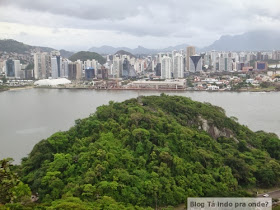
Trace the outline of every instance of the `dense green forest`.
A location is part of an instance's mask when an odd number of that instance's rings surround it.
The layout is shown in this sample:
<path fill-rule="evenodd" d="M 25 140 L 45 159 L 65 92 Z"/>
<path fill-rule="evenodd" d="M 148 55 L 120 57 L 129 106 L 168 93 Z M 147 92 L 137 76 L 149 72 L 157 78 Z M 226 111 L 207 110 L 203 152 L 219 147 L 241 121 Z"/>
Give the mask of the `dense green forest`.
<path fill-rule="evenodd" d="M 69 60 L 74 61 L 78 60 L 78 59 L 83 61 L 95 59 L 96 60 L 101 64 L 104 64 L 106 61 L 106 59 L 99 54 L 94 52 L 85 51 L 81 51 L 79 52 L 78 52 L 69 57 Z"/>
<path fill-rule="evenodd" d="M 275 186 L 279 183 L 280 175 L 280 139 L 274 134 L 269 134 L 261 131 L 253 132 L 245 126 L 240 125 L 234 117 L 228 118 L 222 108 L 206 103 L 196 102 L 184 97 L 161 94 L 161 96 L 142 96 L 119 103 L 111 102 L 98 108 L 96 112 L 87 118 L 75 121 L 75 126 L 68 131 L 55 133 L 47 139 L 39 142 L 33 149 L 29 156 L 23 159 L 20 166 L 12 166 L 10 160 L 2 160 L 0 172 L 0 202 L 3 208 L 76 209 L 144 209 L 173 206 L 186 202 L 187 197 L 208 197 L 255 196 L 247 190 L 256 187 L 268 187 Z M 31 203 L 27 198 L 30 194 L 38 195 L 39 201 Z"/>

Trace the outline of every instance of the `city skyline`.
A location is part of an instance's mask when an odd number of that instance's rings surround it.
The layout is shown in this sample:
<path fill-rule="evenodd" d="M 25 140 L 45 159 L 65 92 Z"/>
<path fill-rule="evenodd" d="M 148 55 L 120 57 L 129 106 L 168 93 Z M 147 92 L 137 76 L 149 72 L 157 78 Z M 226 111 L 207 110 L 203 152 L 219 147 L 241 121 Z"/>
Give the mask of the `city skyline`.
<path fill-rule="evenodd" d="M 28 0 L 18 0 L 12 1 L 2 0 L 0 3 L 0 26 L 1 30 L 0 39 L 8 38 L 15 39 L 28 44 L 49 46 L 55 48 L 71 50 L 75 51 L 88 49 L 93 46 L 98 47 L 104 45 L 108 45 L 116 47 L 127 46 L 125 47 L 135 48 L 139 45 L 149 48 L 153 48 L 157 49 L 182 44 L 187 44 L 202 47 L 206 46 L 218 39 L 223 35 L 235 35 L 255 30 L 280 30 L 279 8 L 280 2 L 276 0 L 260 1 L 228 1 L 214 0 L 201 2 L 187 1 L 165 1 L 161 2 L 149 1 L 129 1 L 123 0 L 118 2 L 107 0 L 101 2 L 83 1 L 60 1 L 58 5 L 55 1 L 40 1 L 32 2 Z"/>

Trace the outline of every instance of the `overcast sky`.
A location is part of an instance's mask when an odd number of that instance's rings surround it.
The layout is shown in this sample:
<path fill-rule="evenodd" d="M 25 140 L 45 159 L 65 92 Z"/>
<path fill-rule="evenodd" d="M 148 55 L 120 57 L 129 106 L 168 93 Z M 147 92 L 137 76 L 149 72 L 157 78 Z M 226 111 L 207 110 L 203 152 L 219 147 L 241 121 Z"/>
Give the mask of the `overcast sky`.
<path fill-rule="evenodd" d="M 189 44 L 201 47 L 207 46 L 217 39 L 222 35 L 230 35 L 241 34 L 247 31 L 269 29 L 280 30 L 280 0 L 159 0 L 0 0 L 0 38 L 11 38 L 28 44 L 53 47 L 57 49 L 78 50 L 86 50 L 93 46 L 98 47 L 104 45 L 108 45 L 116 47 L 122 47 L 122 46 L 134 48 L 140 45 L 149 48 L 162 48 L 182 44 Z"/>

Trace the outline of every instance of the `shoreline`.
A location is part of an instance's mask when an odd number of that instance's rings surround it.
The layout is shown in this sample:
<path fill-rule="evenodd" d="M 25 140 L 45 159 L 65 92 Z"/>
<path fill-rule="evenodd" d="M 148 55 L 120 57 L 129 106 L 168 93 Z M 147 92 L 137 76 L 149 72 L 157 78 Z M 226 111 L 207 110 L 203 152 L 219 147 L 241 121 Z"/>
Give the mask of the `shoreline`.
<path fill-rule="evenodd" d="M 31 89 L 35 87 L 33 86 L 26 86 L 22 87 L 11 87 L 7 90 L 9 91 L 20 90 Z"/>
<path fill-rule="evenodd" d="M 274 92 L 280 92 L 279 90 L 272 90 L 258 89 L 244 90 L 246 89 L 236 90 L 198 90 L 178 89 L 164 89 L 144 88 L 112 88 L 106 89 L 104 88 L 96 89 L 92 87 L 60 87 L 40 86 L 25 86 L 23 87 L 8 87 L 5 89 L 0 89 L 0 92 L 8 91 L 23 90 L 36 88 L 41 89 L 60 89 L 79 90 L 88 90 L 107 91 L 128 91 L 126 90 L 133 91 L 157 91 L 159 92 L 166 91 L 193 92 L 234 92 L 239 93 L 243 92 L 258 93 L 263 92 L 261 93 Z"/>
<path fill-rule="evenodd" d="M 276 90 L 267 90 L 263 89 L 257 90 L 259 89 L 245 90 L 196 90 L 178 89 L 163 89 L 145 88 L 111 88 L 107 89 L 101 88 L 102 89 L 97 89 L 90 87 L 39 87 L 33 86 L 35 87 L 31 87 L 21 88 L 24 89 L 38 88 L 41 89 L 62 89 L 85 90 L 109 91 L 113 91 L 116 90 L 127 91 L 125 90 L 146 91 L 177 91 L 184 92 L 182 91 L 189 92 L 238 92 L 236 93 L 245 92 L 268 92 L 280 92 L 280 91 Z M 16 89 L 20 89 L 18 88 L 13 88 Z"/>

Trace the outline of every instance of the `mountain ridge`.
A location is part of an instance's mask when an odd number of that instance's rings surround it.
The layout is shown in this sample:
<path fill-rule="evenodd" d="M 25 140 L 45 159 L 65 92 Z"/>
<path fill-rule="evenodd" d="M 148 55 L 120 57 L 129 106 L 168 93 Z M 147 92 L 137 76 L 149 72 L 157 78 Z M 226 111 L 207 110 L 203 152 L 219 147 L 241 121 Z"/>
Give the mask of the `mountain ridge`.
<path fill-rule="evenodd" d="M 29 54 L 33 52 L 50 52 L 57 49 L 49 48 L 51 47 L 34 46 L 26 44 L 23 43 L 12 39 L 0 39 L 0 51 L 10 53 Z M 62 57 L 68 58 L 69 57 L 73 54 L 74 54 L 73 52 L 62 49 L 58 51 L 60 51 Z"/>
<path fill-rule="evenodd" d="M 219 51 L 253 51 L 276 50 L 280 50 L 280 32 L 273 30 L 259 30 L 257 31 L 252 31 L 237 35 L 224 35 L 222 36 L 211 44 L 202 48 L 195 47 L 197 52 L 202 52 L 214 50 Z M 99 47 L 91 47 L 88 51 L 97 53 L 103 55 L 111 54 L 112 55 L 118 51 L 123 50 L 128 52 L 136 56 L 139 55 L 149 55 L 153 54 L 170 52 L 174 50 L 181 50 L 181 49 L 185 51 L 188 44 L 179 44 L 181 45 L 171 46 L 160 49 L 151 49 L 140 46 L 136 48 L 120 47 L 114 47 L 106 45 Z M 29 53 L 37 51 L 44 51 L 49 52 L 55 49 L 52 48 L 28 45 L 18 41 L 10 39 L 2 39 L 0 42 L 0 51 L 12 52 L 21 53 Z M 74 52 L 64 50 L 60 50 L 62 56 L 67 58 L 74 54 Z"/>
<path fill-rule="evenodd" d="M 154 54 L 162 52 L 170 52 L 174 50 L 181 50 L 181 49 L 185 50 L 187 46 L 190 46 L 187 44 L 180 44 L 180 45 L 165 47 L 167 48 L 157 49 L 152 49 L 146 48 L 142 46 L 139 46 L 136 48 L 120 47 L 114 47 L 106 45 L 104 45 L 100 47 L 91 47 L 89 50 L 89 51 L 96 52 L 100 54 L 114 54 L 118 51 L 123 50 L 135 55 L 141 55 L 146 54 L 144 55 L 150 54 Z"/>
<path fill-rule="evenodd" d="M 214 50 L 221 51 L 254 51 L 275 50 L 280 50 L 280 32 L 276 31 L 264 30 L 263 31 L 259 30 L 257 31 L 252 31 L 237 35 L 224 35 L 210 45 L 199 50 L 200 51 L 202 52 Z"/>

